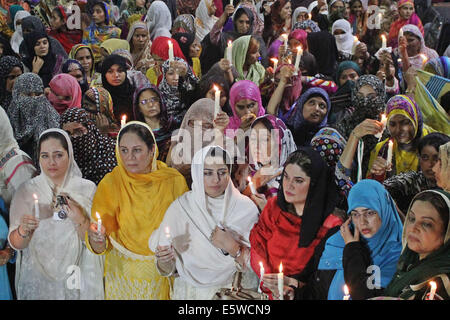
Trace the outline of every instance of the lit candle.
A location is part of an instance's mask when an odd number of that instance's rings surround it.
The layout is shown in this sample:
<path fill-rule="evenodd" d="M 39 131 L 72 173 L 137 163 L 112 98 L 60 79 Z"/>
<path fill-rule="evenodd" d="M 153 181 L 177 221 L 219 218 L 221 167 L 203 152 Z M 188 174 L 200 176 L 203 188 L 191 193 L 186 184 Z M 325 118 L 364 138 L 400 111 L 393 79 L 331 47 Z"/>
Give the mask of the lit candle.
<path fill-rule="evenodd" d="M 375 135 L 376 138 L 380 139 L 384 130 L 386 126 L 387 121 L 387 117 L 386 117 L 385 113 L 382 113 L 381 118 L 381 122 L 380 120 L 381 124 L 382 122 L 383 128 L 380 132 Z"/>
<path fill-rule="evenodd" d="M 101 232 L 102 221 L 100 216 L 98 212 L 96 212 L 97 222 L 97 233 L 100 234 Z"/>
<path fill-rule="evenodd" d="M 349 300 L 350 296 L 349 294 L 349 290 L 347 285 L 344 285 L 344 292 L 345 296 L 344 294 L 343 300 Z"/>
<path fill-rule="evenodd" d="M 283 270 L 282 263 L 280 263 L 278 277 L 278 289 L 280 297 L 280 300 L 284 300 L 283 292 L 284 282 L 284 276 L 282 270 Z"/>
<path fill-rule="evenodd" d="M 275 75 L 278 63 L 278 59 L 276 58 L 272 58 L 270 59 L 274 64 L 273 71 L 274 69 L 273 76 L 273 80 L 275 79 Z"/>
<path fill-rule="evenodd" d="M 404 36 L 403 31 L 402 27 L 401 29 L 400 27 L 399 34 L 399 38 Z"/>
<path fill-rule="evenodd" d="M 434 300 L 435 292 L 436 294 L 437 285 L 435 281 L 430 281 L 431 291 L 430 289 L 429 299 L 427 300 Z"/>
<path fill-rule="evenodd" d="M 387 166 L 391 165 L 392 164 L 393 150 L 393 141 L 391 140 L 389 140 L 388 148 L 387 159 Z"/>
<path fill-rule="evenodd" d="M 258 292 L 261 292 L 261 284 L 263 280 L 263 277 L 265 272 L 264 267 L 262 262 L 261 261 L 259 262 L 260 268 L 260 280 L 258 288 Z"/>
<path fill-rule="evenodd" d="M 288 36 L 289 35 L 285 34 L 280 35 L 283 37 L 284 41 L 284 45 L 287 49 L 288 43 Z"/>
<path fill-rule="evenodd" d="M 377 29 L 381 29 L 382 15 L 382 13 L 379 13 L 378 18 Z"/>
<path fill-rule="evenodd" d="M 215 102 L 214 115 L 214 119 L 216 118 L 218 113 L 219 113 L 220 109 L 220 91 L 216 85 L 214 85 L 215 95 Z"/>
<path fill-rule="evenodd" d="M 426 63 L 428 59 L 425 54 L 420 54 L 421 57 L 423 62 L 422 61 L 422 65 L 423 67 Z"/>
<path fill-rule="evenodd" d="M 233 41 L 229 40 L 227 45 L 226 58 L 231 64 L 232 62 L 232 42 Z"/>
<path fill-rule="evenodd" d="M 171 244 L 172 240 L 171 239 L 170 231 L 169 227 L 166 227 L 165 230 L 165 235 L 170 244 Z"/>
<path fill-rule="evenodd" d="M 233 5 L 233 0 L 230 0 L 229 3 L 231 5 Z"/>
<path fill-rule="evenodd" d="M 354 55 L 356 50 L 356 45 L 357 47 L 358 41 L 359 41 L 357 36 L 352 37 L 354 38 L 353 42 L 352 51 L 352 55 Z"/>
<path fill-rule="evenodd" d="M 249 186 L 253 195 L 255 195 L 257 193 L 254 185 L 251 178 L 252 177 L 248 177 Z"/>
<path fill-rule="evenodd" d="M 312 20 L 312 15 L 310 12 L 308 15 L 309 20 Z"/>
<path fill-rule="evenodd" d="M 168 47 L 169 61 L 173 61 L 174 59 L 173 45 L 172 41 L 169 40 L 168 43 Z"/>
<path fill-rule="evenodd" d="M 383 33 L 383 35 L 381 35 L 382 42 L 382 46 L 381 49 L 386 49 L 386 37 Z"/>
<path fill-rule="evenodd" d="M 126 120 L 127 116 L 125 115 L 123 115 L 121 119 L 121 128 L 123 128 L 126 124 Z"/>
<path fill-rule="evenodd" d="M 39 220 L 40 216 L 39 207 L 38 198 L 36 194 L 33 194 L 34 202 L 34 207 L 35 211 L 34 209 L 35 218 L 38 218 Z"/>
<path fill-rule="evenodd" d="M 297 75 L 298 73 L 300 60 L 302 55 L 303 51 L 301 46 L 298 46 L 297 48 L 297 52 L 295 64 L 294 69 L 294 75 Z"/>

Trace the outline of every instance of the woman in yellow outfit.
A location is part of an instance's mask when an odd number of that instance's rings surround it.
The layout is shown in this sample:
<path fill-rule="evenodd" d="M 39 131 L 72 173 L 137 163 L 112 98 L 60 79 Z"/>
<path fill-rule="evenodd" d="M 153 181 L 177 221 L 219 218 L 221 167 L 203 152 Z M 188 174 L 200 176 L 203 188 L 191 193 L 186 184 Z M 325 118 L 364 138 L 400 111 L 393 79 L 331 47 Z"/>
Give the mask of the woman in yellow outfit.
<path fill-rule="evenodd" d="M 97 212 L 102 222 L 100 232 L 96 231 L 99 223 L 93 222 L 88 230 L 86 242 L 92 252 L 105 256 L 105 298 L 114 300 L 141 299 L 170 299 L 171 278 L 161 277 L 156 268 L 156 260 L 154 254 L 148 247 L 148 239 L 154 230 L 158 228 L 167 209 L 173 201 L 188 190 L 184 177 L 176 170 L 157 160 L 158 151 L 152 131 L 147 125 L 141 122 L 133 121 L 126 124 L 119 132 L 116 148 L 116 155 L 118 166 L 114 168 L 112 172 L 106 175 L 99 184 L 94 198 L 91 212 L 93 221 L 98 221 Z"/>

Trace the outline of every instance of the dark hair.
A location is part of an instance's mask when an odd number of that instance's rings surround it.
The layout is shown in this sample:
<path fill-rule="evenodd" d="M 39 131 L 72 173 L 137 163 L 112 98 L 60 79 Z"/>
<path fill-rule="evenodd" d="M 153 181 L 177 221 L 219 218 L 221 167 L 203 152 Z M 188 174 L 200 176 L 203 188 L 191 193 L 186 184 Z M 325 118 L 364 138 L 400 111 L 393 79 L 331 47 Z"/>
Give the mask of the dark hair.
<path fill-rule="evenodd" d="M 450 91 L 441 96 L 440 101 L 441 106 L 442 106 L 447 114 L 449 113 L 450 107 Z"/>
<path fill-rule="evenodd" d="M 449 211 L 450 209 L 444 199 L 439 195 L 432 191 L 428 190 L 423 192 L 422 192 L 417 196 L 416 196 L 411 204 L 411 208 L 412 207 L 413 203 L 420 200 L 421 201 L 427 202 L 429 203 L 435 208 L 443 222 L 444 228 L 444 235 L 445 235 L 449 221 Z"/>
<path fill-rule="evenodd" d="M 216 147 L 212 147 L 208 152 L 205 158 L 205 159 L 208 157 L 221 157 L 224 163 L 228 168 L 230 175 L 232 171 L 232 164 L 233 164 L 231 159 L 227 152 L 225 152 L 222 148 Z"/>
<path fill-rule="evenodd" d="M 290 212 L 295 213 L 295 209 L 292 204 L 289 203 L 285 200 L 283 186 L 283 181 L 286 168 L 289 164 L 293 164 L 297 165 L 305 172 L 308 177 L 311 177 L 312 171 L 312 160 L 307 153 L 303 150 L 296 150 L 289 155 L 284 165 L 283 171 L 280 178 L 279 183 L 279 187 L 277 195 L 277 203 L 281 209 L 281 210 Z"/>
<path fill-rule="evenodd" d="M 153 150 L 152 149 L 155 143 L 155 141 L 151 132 L 144 126 L 137 123 L 135 123 L 127 126 L 122 129 L 119 134 L 118 139 L 119 144 L 122 138 L 125 133 L 133 133 L 137 135 L 138 137 L 142 139 L 147 146 L 149 150 Z"/>
<path fill-rule="evenodd" d="M 59 7 L 55 7 L 52 11 L 53 12 L 51 13 L 56 12 L 58 16 L 61 19 L 59 20 L 65 21 L 65 20 L 60 8 Z"/>
<path fill-rule="evenodd" d="M 264 125 L 269 131 L 274 129 L 273 125 L 267 117 L 262 117 L 258 118 L 252 122 L 251 127 L 252 129 L 256 124 L 260 123 Z"/>
<path fill-rule="evenodd" d="M 450 141 L 450 137 L 442 133 L 438 132 L 433 132 L 421 138 L 418 145 L 418 150 L 419 156 L 422 152 L 422 149 L 426 146 L 432 146 L 437 150 L 435 151 L 439 152 L 439 147 L 444 144 Z"/>
<path fill-rule="evenodd" d="M 68 144 L 66 138 L 59 132 L 55 131 L 51 131 L 44 134 L 40 137 L 38 144 L 38 155 L 40 154 L 41 150 L 41 145 L 43 142 L 48 140 L 52 138 L 58 140 L 61 144 L 64 149 L 68 152 Z"/>

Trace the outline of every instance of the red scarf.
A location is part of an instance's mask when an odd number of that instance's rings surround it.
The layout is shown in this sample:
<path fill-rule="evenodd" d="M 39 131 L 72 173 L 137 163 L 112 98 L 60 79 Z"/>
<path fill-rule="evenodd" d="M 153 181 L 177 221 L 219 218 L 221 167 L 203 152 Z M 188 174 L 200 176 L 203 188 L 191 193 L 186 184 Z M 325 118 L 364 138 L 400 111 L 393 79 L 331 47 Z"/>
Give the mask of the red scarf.
<path fill-rule="evenodd" d="M 421 32 L 424 37 L 424 29 L 422 23 L 420 19 L 417 15 L 416 13 L 413 13 L 409 19 L 405 20 L 400 18 L 393 22 L 390 28 L 390 30 L 388 36 L 387 45 L 393 48 L 399 47 L 398 46 L 398 37 L 399 31 L 404 25 L 408 24 L 412 24 L 417 26 Z"/>

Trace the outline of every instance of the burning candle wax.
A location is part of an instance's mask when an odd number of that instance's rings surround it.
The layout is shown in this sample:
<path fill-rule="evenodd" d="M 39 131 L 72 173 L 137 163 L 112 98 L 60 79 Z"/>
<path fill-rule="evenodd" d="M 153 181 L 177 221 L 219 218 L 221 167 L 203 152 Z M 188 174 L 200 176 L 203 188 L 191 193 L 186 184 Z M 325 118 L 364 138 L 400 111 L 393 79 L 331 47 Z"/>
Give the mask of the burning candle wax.
<path fill-rule="evenodd" d="M 100 235 L 101 231 L 102 221 L 100 216 L 98 212 L 96 212 L 97 222 L 97 233 L 99 233 Z"/>
<path fill-rule="evenodd" d="M 254 185 L 251 178 L 252 177 L 248 177 L 249 186 L 253 195 L 255 195 L 257 193 Z"/>
<path fill-rule="evenodd" d="M 381 49 L 386 49 L 386 37 L 383 33 L 383 35 L 381 35 L 382 42 L 382 46 Z"/>
<path fill-rule="evenodd" d="M 380 132 L 375 135 L 376 138 L 380 139 L 384 130 L 386 126 L 387 120 L 385 113 L 384 112 L 381 116 L 381 118 L 380 122 L 382 123 L 383 127 L 383 128 Z"/>
<path fill-rule="evenodd" d="M 401 29 L 400 27 L 399 34 L 399 38 L 404 36 L 403 31 L 402 27 Z"/>
<path fill-rule="evenodd" d="M 232 62 L 232 42 L 233 41 L 229 40 L 227 45 L 226 54 L 226 58 L 231 64 Z"/>
<path fill-rule="evenodd" d="M 391 165 L 392 164 L 393 150 L 393 141 L 391 140 L 389 140 L 388 150 L 387 157 L 387 166 Z"/>
<path fill-rule="evenodd" d="M 359 42 L 358 37 L 354 36 L 352 49 L 352 55 L 354 55 L 356 50 L 356 47 L 358 43 Z"/>
<path fill-rule="evenodd" d="M 436 294 L 437 285 L 435 281 L 430 281 L 431 291 L 430 289 L 429 299 L 427 300 L 434 300 L 435 292 Z"/>
<path fill-rule="evenodd" d="M 298 73 L 300 60 L 302 55 L 303 51 L 301 46 L 298 46 L 297 48 L 297 52 L 295 64 L 294 69 L 294 75 L 297 75 Z"/>
<path fill-rule="evenodd" d="M 258 287 L 258 292 L 261 292 L 261 284 L 263 280 L 262 281 L 265 272 L 264 267 L 262 262 L 261 261 L 259 262 L 260 268 L 260 283 Z"/>
<path fill-rule="evenodd" d="M 169 61 L 173 61 L 174 59 L 173 45 L 172 41 L 169 40 L 168 43 L 168 47 Z"/>
<path fill-rule="evenodd" d="M 170 231 L 169 227 L 166 227 L 165 230 L 165 235 L 167 239 L 169 242 L 170 243 L 172 242 L 171 238 Z"/>
<path fill-rule="evenodd" d="M 127 116 L 125 115 L 123 115 L 121 119 L 121 128 L 123 128 L 126 124 L 126 120 Z"/>
<path fill-rule="evenodd" d="M 214 115 L 214 119 L 216 118 L 218 113 L 219 113 L 220 109 L 220 96 L 221 92 L 220 91 L 216 85 L 214 85 L 215 95 L 215 102 Z"/>
<path fill-rule="evenodd" d="M 284 300 L 283 292 L 284 282 L 284 276 L 282 271 L 283 271 L 282 263 L 280 263 L 278 277 L 278 289 L 280 297 L 280 300 Z"/>
<path fill-rule="evenodd" d="M 34 209 L 35 218 L 39 218 L 40 216 L 39 207 L 38 198 L 36 194 L 33 194 L 34 202 L 34 207 L 35 211 Z"/>
<path fill-rule="evenodd" d="M 288 43 L 288 35 L 286 34 L 282 34 L 282 36 L 284 40 L 284 45 L 287 49 Z"/>
<path fill-rule="evenodd" d="M 350 296 L 349 294 L 349 290 L 347 285 L 344 285 L 344 292 L 345 296 L 344 294 L 343 300 L 349 300 Z"/>

